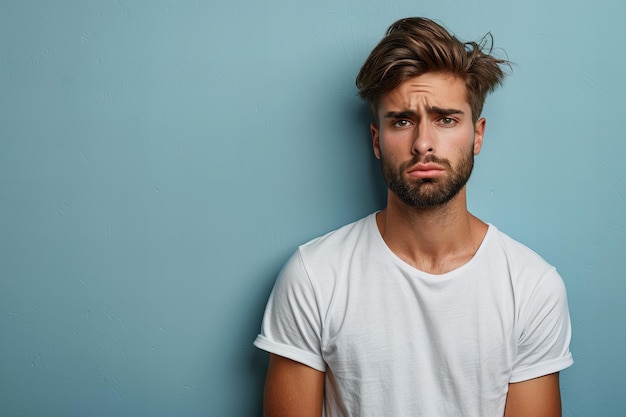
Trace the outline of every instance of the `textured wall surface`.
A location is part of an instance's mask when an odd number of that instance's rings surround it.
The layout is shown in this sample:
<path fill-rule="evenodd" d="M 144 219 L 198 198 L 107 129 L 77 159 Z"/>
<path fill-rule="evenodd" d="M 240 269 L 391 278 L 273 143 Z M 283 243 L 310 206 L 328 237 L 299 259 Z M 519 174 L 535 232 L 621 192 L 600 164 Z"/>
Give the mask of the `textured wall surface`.
<path fill-rule="evenodd" d="M 278 270 L 296 245 L 382 207 L 384 192 L 369 145 L 367 108 L 357 99 L 353 80 L 365 57 L 392 21 L 406 15 L 425 15 L 441 21 L 463 39 L 477 39 L 489 30 L 516 66 L 504 87 L 488 99 L 484 112 L 488 122 L 485 144 L 469 186 L 469 206 L 474 213 L 536 250 L 559 269 L 568 287 L 573 324 L 575 365 L 561 374 L 565 416 L 622 416 L 626 349 L 626 142 L 621 121 L 624 110 L 626 57 L 622 52 L 626 7 L 619 2 L 546 1 L 504 2 L 493 0 L 424 2 L 356 0 L 289 1 L 32 1 L 2 0 L 0 8 L 0 416 L 259 416 L 266 355 L 252 347 L 264 305 Z"/>

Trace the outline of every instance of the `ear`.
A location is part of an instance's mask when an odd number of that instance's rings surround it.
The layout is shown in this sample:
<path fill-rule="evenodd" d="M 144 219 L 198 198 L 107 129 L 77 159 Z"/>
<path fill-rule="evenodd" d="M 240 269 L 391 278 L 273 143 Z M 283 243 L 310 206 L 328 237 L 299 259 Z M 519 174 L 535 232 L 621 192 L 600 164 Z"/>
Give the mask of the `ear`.
<path fill-rule="evenodd" d="M 475 123 L 474 132 L 474 156 L 479 154 L 483 144 L 483 140 L 486 126 L 486 118 L 481 118 Z"/>
<path fill-rule="evenodd" d="M 371 123 L 370 126 L 370 131 L 372 139 L 373 150 L 375 155 L 377 159 L 380 159 L 380 152 L 379 133 L 379 129 L 376 125 L 375 123 Z"/>

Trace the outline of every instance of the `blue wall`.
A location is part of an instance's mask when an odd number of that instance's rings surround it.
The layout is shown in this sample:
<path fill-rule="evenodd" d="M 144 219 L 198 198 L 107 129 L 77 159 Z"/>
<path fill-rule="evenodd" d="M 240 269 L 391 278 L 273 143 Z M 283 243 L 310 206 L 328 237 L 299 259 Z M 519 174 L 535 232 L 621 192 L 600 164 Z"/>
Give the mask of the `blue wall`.
<path fill-rule="evenodd" d="M 623 123 L 626 63 L 623 47 L 626 7 L 619 2 L 548 1 L 448 0 L 437 2 L 355 0 L 335 1 L 87 1 L 63 2 L 2 0 L 0 12 L 0 416 L 259 416 L 266 356 L 252 347 L 266 299 L 279 269 L 296 245 L 382 207 L 384 192 L 369 146 L 367 109 L 356 97 L 354 78 L 365 57 L 392 21 L 406 15 L 424 15 L 440 20 L 464 39 L 476 39 L 489 30 L 516 65 L 504 88 L 489 98 L 484 113 L 488 120 L 486 141 L 470 184 L 469 201 L 472 212 L 535 249 L 559 268 L 568 288 L 573 322 L 575 365 L 561 375 L 565 416 L 622 416 L 626 349 L 626 142 Z"/>

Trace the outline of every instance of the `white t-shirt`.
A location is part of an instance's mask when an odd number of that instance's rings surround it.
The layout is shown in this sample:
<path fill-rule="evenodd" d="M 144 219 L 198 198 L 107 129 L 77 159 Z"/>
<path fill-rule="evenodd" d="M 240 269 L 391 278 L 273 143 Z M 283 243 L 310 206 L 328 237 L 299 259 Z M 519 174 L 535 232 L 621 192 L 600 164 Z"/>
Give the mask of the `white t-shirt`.
<path fill-rule="evenodd" d="M 522 381 L 560 371 L 573 363 L 569 348 L 571 332 L 565 287 L 556 270 L 535 253 L 490 225 L 482 244 L 472 259 L 461 267 L 441 275 L 428 274 L 405 263 L 387 247 L 376 226 L 375 213 L 367 217 L 300 246 L 281 271 L 267 305 L 261 332 L 254 343 L 259 348 L 294 360 L 326 373 L 324 411 L 326 417 L 398 417 L 411 416 L 434 417 L 494 417 L 503 415 L 509 383 Z"/>

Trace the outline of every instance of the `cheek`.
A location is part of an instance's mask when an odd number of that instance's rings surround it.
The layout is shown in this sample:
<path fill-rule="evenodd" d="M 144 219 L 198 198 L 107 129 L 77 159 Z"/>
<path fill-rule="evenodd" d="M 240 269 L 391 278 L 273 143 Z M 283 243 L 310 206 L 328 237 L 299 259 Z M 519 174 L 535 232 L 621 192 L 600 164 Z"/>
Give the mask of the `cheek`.
<path fill-rule="evenodd" d="M 382 133 L 379 138 L 378 145 L 380 152 L 387 157 L 396 156 L 400 157 L 405 156 L 410 156 L 412 152 L 413 142 L 411 131 L 407 129 L 399 132 L 391 132 L 387 131 L 383 137 Z"/>
<path fill-rule="evenodd" d="M 468 151 L 473 153 L 479 148 L 478 144 L 474 141 L 474 132 L 470 129 L 466 129 L 462 131 L 452 132 L 447 135 L 443 135 L 438 142 L 438 151 L 447 153 L 449 155 L 453 155 L 457 154 L 461 155 L 465 155 Z"/>
<path fill-rule="evenodd" d="M 389 142 L 379 142 L 378 154 L 379 159 L 384 159 L 388 162 L 394 161 L 398 159 L 399 150 L 394 146 L 390 146 Z"/>

